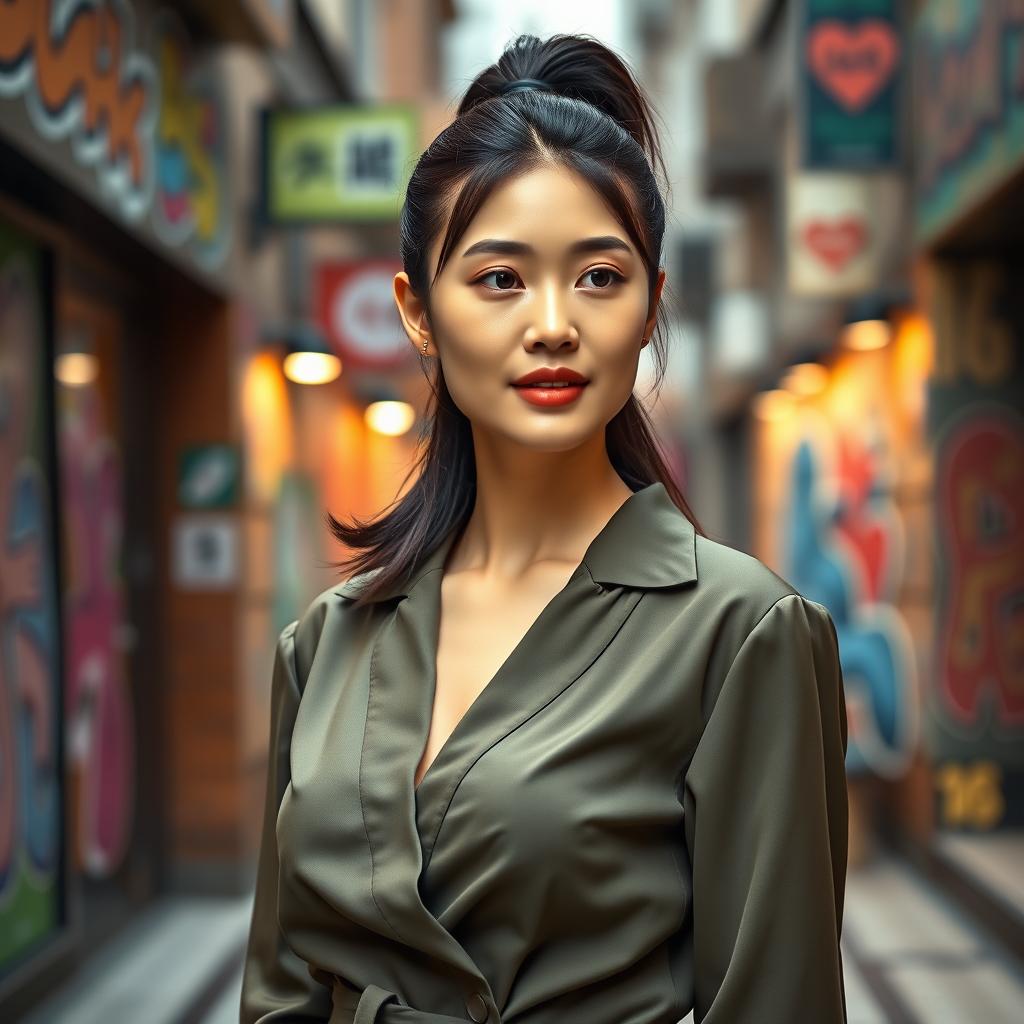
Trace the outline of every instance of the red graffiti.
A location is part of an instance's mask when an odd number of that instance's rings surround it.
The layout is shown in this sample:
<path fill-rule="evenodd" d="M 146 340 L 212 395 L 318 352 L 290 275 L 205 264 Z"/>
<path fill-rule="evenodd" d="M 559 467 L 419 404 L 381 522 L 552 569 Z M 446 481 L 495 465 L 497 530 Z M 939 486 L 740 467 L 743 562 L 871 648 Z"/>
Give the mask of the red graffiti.
<path fill-rule="evenodd" d="M 837 437 L 837 478 L 842 498 L 843 515 L 835 527 L 848 539 L 850 550 L 856 552 L 862 590 L 858 595 L 859 600 L 867 602 L 886 600 L 887 575 L 893 560 L 891 526 L 879 516 L 873 494 L 882 471 L 878 452 L 865 444 L 861 436 L 841 433 Z"/>
<path fill-rule="evenodd" d="M 967 421 L 941 448 L 939 467 L 940 546 L 946 554 L 949 576 L 945 583 L 947 602 L 937 626 L 941 691 L 948 711 L 958 724 L 974 724 L 982 701 L 990 694 L 998 700 L 994 718 L 1002 727 L 1024 725 L 1024 432 L 1019 424 L 982 413 Z"/>

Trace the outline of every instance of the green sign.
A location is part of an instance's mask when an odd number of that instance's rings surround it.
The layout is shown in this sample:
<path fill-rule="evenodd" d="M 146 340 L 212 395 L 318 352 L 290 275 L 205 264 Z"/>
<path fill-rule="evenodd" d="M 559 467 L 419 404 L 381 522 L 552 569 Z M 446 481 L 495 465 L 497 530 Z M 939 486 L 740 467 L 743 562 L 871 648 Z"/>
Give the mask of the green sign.
<path fill-rule="evenodd" d="M 801 42 L 801 76 L 802 165 L 807 168 L 854 170 L 893 168 L 898 160 L 900 86 L 903 58 L 901 36 L 896 19 L 895 0 L 804 0 L 804 15 Z"/>
<path fill-rule="evenodd" d="M 212 444 L 188 448 L 181 453 L 179 462 L 178 497 L 179 506 L 190 508 L 209 508 L 234 505 L 238 498 L 240 471 L 240 458 L 237 449 L 229 445 Z"/>
<path fill-rule="evenodd" d="M 338 105 L 287 110 L 266 110 L 263 116 L 263 204 L 266 220 L 276 224 L 336 221 L 398 220 L 406 187 L 418 154 L 418 120 L 414 106 L 404 105 Z"/>

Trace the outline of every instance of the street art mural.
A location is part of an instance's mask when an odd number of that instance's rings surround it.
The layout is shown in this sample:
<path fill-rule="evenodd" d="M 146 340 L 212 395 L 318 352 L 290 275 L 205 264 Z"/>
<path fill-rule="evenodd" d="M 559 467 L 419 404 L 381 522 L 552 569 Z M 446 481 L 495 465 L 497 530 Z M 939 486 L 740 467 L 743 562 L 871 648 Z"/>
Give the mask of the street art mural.
<path fill-rule="evenodd" d="M 196 260 L 211 268 L 222 263 L 228 251 L 230 217 L 227 190 L 227 146 L 225 105 L 217 83 L 202 65 L 194 65 L 188 43 L 179 20 L 169 12 L 161 9 L 154 22 L 154 45 L 161 97 L 156 127 L 155 150 L 157 184 L 152 221 L 160 237 L 170 246 L 190 245 Z"/>
<path fill-rule="evenodd" d="M 126 669 L 124 647 L 128 629 L 124 614 L 122 555 L 123 511 L 120 455 L 105 423 L 99 391 L 93 384 L 61 389 L 59 416 L 65 558 L 66 713 L 72 786 L 74 856 L 77 870 L 88 877 L 103 878 L 113 874 L 124 859 L 132 833 L 135 773 L 134 710 Z"/>
<path fill-rule="evenodd" d="M 123 0 L 97 4 L 91 0 L 5 0 L 0 5 L 0 99 L 22 98 L 36 132 L 50 142 L 68 139 L 75 162 L 94 171 L 99 199 L 130 224 L 148 223 L 167 247 L 181 249 L 207 270 L 223 265 L 228 252 L 230 220 L 224 94 L 208 65 L 194 64 L 182 22 L 168 9 L 162 9 L 148 22 L 145 41 L 139 43 L 135 6 Z"/>
<path fill-rule="evenodd" d="M 41 253 L 0 223 L 0 975 L 63 924 L 60 850 L 62 846 L 60 644 L 57 546 L 53 521 L 52 433 L 50 425 L 49 366 L 44 317 L 45 299 Z"/>
<path fill-rule="evenodd" d="M 929 277 L 928 300 L 937 340 L 936 370 L 929 389 L 929 426 L 936 458 L 934 517 L 936 567 L 934 669 L 931 742 L 938 765 L 938 816 L 946 827 L 985 830 L 1024 826 L 1024 414 L 1024 308 L 1019 289 L 1024 264 L 976 260 L 934 263 Z"/>
<path fill-rule="evenodd" d="M 888 454 L 882 432 L 872 430 L 870 419 L 864 429 L 840 428 L 826 417 L 808 416 L 793 451 L 788 471 L 790 501 L 784 523 L 784 560 L 782 573 L 803 595 L 828 607 L 836 626 L 846 694 L 849 731 L 847 767 L 851 774 L 871 773 L 892 778 L 905 772 L 920 738 L 917 670 L 909 632 L 896 603 L 902 580 L 904 531 L 888 480 Z"/>
<path fill-rule="evenodd" d="M 940 677 L 939 696 L 947 725 L 965 736 L 980 735 L 989 727 L 995 736 L 1020 736 L 1024 731 L 1024 523 L 1024 418 L 1009 409 L 979 403 L 963 412 L 945 432 L 940 453 L 940 471 L 937 483 L 939 550 L 943 552 L 946 571 L 945 597 L 937 630 Z"/>

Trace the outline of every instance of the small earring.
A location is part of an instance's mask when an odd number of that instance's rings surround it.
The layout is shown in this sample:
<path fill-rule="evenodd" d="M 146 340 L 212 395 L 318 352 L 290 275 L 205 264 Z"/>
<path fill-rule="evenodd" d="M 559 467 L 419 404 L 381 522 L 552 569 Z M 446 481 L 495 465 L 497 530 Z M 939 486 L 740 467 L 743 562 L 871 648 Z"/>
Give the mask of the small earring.
<path fill-rule="evenodd" d="M 424 340 L 423 343 L 423 354 L 427 353 L 428 344 L 428 340 Z"/>

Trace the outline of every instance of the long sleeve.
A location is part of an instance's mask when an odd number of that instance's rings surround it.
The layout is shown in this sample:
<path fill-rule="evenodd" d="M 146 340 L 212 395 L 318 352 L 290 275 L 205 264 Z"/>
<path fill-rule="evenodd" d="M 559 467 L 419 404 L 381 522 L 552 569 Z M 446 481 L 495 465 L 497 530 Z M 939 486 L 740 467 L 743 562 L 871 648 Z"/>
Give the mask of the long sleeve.
<path fill-rule="evenodd" d="M 843 682 L 835 626 L 826 608 L 795 593 L 776 600 L 748 635 L 725 676 L 687 773 L 683 796 L 686 839 L 693 869 L 695 1024 L 790 1024 L 794 1021 L 845 1024 L 846 1010 L 840 942 L 848 849 L 848 803 L 845 766 L 847 727 Z"/>
<path fill-rule="evenodd" d="M 278 921 L 278 857 L 276 826 L 279 807 L 290 778 L 290 744 L 300 697 L 294 658 L 296 621 L 284 628 L 277 641 L 272 674 L 270 740 L 263 822 L 250 931 L 244 965 L 239 1024 L 266 1022 L 328 1021 L 332 1008 L 331 990 L 310 975 L 306 963 L 293 952 L 284 940 Z"/>

